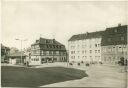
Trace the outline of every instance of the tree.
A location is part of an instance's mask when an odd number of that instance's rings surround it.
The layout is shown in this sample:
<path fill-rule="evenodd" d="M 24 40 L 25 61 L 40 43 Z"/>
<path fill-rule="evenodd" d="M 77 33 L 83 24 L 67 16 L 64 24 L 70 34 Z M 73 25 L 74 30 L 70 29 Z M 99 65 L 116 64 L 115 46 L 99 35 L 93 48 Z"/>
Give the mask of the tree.
<path fill-rule="evenodd" d="M 120 60 L 119 62 L 118 60 L 118 64 L 122 66 L 127 66 L 127 59 L 124 59 L 124 57 L 121 57 Z"/>

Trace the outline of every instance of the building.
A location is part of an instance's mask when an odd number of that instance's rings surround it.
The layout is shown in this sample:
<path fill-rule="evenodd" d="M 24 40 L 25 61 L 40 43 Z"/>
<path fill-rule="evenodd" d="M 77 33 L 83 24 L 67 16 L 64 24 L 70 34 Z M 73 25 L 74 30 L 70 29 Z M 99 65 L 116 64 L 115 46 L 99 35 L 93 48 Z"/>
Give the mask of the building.
<path fill-rule="evenodd" d="M 103 35 L 102 36 L 102 44 L 101 42 L 102 50 L 102 59 L 103 63 L 110 64 L 117 64 L 121 57 L 122 58 L 126 59 L 127 58 L 128 50 L 127 35 L 127 25 L 123 25 L 119 24 L 118 26 L 114 27 L 106 28 L 106 29 Z"/>
<path fill-rule="evenodd" d="M 97 63 L 101 61 L 101 40 L 103 32 L 104 31 L 99 31 L 95 32 L 92 32 L 88 33 L 88 32 L 84 34 L 73 35 L 68 41 L 69 55 L 69 62 L 74 62 L 78 63 L 80 62 L 91 63 L 95 63 L 95 62 Z"/>
<path fill-rule="evenodd" d="M 8 56 L 10 52 L 10 48 L 5 46 L 2 44 L 1 45 L 1 62 L 4 63 L 8 63 Z"/>
<path fill-rule="evenodd" d="M 33 65 L 39 65 L 44 63 L 53 62 L 63 62 L 67 61 L 67 55 L 65 46 L 54 39 L 50 39 L 40 38 L 39 39 L 38 41 L 37 39 L 35 43 L 31 45 L 31 56 L 30 63 L 28 64 Z"/>
<path fill-rule="evenodd" d="M 26 55 L 22 52 L 23 53 L 19 52 L 14 52 L 16 53 L 12 53 L 8 56 L 9 58 L 9 64 L 13 64 L 14 65 L 18 64 L 22 64 L 22 65 L 26 63 Z M 23 55 L 21 55 L 21 54 L 22 54 Z M 22 56 L 22 59 L 21 57 Z"/>

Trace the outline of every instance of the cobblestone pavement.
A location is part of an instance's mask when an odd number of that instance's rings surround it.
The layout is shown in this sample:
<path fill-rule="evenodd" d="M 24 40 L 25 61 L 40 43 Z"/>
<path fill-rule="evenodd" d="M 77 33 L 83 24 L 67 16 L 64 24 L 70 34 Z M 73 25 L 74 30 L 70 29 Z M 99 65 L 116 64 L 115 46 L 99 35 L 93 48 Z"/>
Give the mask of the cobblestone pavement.
<path fill-rule="evenodd" d="M 82 79 L 77 80 L 73 80 L 64 82 L 56 83 L 43 86 L 40 87 L 111 87 L 122 88 L 126 88 L 127 73 L 123 71 L 122 73 L 122 69 L 124 69 L 124 68 L 119 66 L 115 66 L 99 65 L 92 65 L 94 66 L 86 67 L 74 67 L 76 68 L 85 70 L 86 72 L 89 76 L 90 77 L 86 77 Z"/>

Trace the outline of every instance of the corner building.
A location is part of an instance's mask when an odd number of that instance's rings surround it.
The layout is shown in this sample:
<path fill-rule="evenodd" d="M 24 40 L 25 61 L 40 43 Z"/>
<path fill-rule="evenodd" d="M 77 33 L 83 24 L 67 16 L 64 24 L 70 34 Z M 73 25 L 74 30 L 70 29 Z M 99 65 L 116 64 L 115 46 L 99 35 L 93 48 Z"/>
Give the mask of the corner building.
<path fill-rule="evenodd" d="M 59 62 L 66 62 L 67 60 L 67 54 L 65 46 L 54 39 L 51 39 L 39 38 L 39 40 L 35 40 L 37 41 L 31 45 L 31 54 L 30 65 L 40 65 L 44 63 L 48 63 Z"/>
<path fill-rule="evenodd" d="M 119 24 L 117 27 L 113 27 L 107 28 L 106 29 L 103 35 L 102 36 L 102 42 L 101 40 L 102 44 L 101 42 L 102 50 L 102 59 L 103 63 L 110 64 L 117 64 L 121 57 L 122 58 L 127 59 L 128 53 L 128 49 L 127 36 L 128 28 L 127 30 L 128 26 L 127 25 L 123 25 Z"/>

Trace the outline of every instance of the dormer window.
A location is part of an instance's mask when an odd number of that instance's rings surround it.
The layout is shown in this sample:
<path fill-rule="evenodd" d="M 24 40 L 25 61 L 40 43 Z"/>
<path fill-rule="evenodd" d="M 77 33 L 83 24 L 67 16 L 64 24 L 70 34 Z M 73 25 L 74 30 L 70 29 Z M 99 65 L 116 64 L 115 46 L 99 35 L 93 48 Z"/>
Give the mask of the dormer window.
<path fill-rule="evenodd" d="M 113 30 L 116 32 L 117 32 L 117 29 Z"/>
<path fill-rule="evenodd" d="M 36 40 L 36 43 L 39 43 L 39 40 Z"/>
<path fill-rule="evenodd" d="M 52 46 L 55 48 L 55 45 Z"/>

